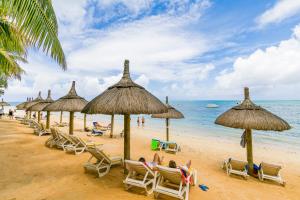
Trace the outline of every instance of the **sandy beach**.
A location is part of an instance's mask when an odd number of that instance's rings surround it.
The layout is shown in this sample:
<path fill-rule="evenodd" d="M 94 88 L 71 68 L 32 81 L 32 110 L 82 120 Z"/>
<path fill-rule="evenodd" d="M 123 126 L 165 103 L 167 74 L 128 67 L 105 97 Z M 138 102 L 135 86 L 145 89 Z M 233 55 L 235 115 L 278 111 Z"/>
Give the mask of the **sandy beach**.
<path fill-rule="evenodd" d="M 39 137 L 33 134 L 33 129 L 21 124 L 15 120 L 0 119 L 0 200 L 25 199 L 31 200 L 54 199 L 126 199 L 154 199 L 153 195 L 146 197 L 142 190 L 136 189 L 125 192 L 123 182 L 124 177 L 122 167 L 113 167 L 105 177 L 98 178 L 93 174 L 84 174 L 83 165 L 89 158 L 89 152 L 77 155 L 68 154 L 60 150 L 47 148 L 44 144 L 48 136 Z M 219 138 L 213 138 L 193 136 L 181 137 L 177 135 L 171 135 L 172 139 L 181 145 L 182 151 L 176 155 L 158 152 L 159 156 L 164 156 L 165 165 L 171 158 L 180 164 L 184 164 L 186 160 L 191 159 L 193 168 L 198 170 L 198 184 L 208 185 L 209 189 L 206 193 L 196 186 L 190 189 L 190 199 L 247 199 L 298 200 L 300 195 L 300 159 L 299 152 L 273 147 L 266 147 L 254 144 L 254 161 L 258 163 L 262 161 L 283 165 L 282 175 L 287 184 L 285 188 L 273 182 L 261 182 L 254 178 L 244 179 L 237 177 L 228 177 L 220 167 L 223 160 L 230 157 L 245 160 L 245 150 L 239 146 L 239 141 L 230 141 Z M 164 130 L 154 135 L 147 129 L 140 127 L 133 127 L 131 133 L 131 156 L 133 160 L 143 156 L 148 160 L 152 159 L 154 152 L 150 150 L 150 144 L 151 138 L 164 138 Z M 75 135 L 103 143 L 103 150 L 111 155 L 123 155 L 123 139 L 117 135 L 112 140 L 107 134 L 101 137 L 89 137 L 80 128 L 83 122 L 77 119 L 75 126 Z M 116 124 L 115 133 L 119 133 L 121 129 L 121 124 Z M 57 116 L 52 116 L 52 121 L 57 121 Z M 61 130 L 67 133 L 67 126 Z M 161 196 L 162 199 L 172 199 L 165 196 Z"/>

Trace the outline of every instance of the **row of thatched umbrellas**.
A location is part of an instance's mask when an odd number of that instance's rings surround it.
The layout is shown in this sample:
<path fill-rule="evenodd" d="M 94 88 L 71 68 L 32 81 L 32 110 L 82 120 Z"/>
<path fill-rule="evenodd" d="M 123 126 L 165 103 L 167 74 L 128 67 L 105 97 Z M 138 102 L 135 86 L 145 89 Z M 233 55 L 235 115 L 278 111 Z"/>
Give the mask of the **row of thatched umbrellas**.
<path fill-rule="evenodd" d="M 173 118 L 178 119 L 184 117 L 183 114 L 168 104 L 168 98 L 166 98 L 166 104 L 164 104 L 158 99 L 141 86 L 133 82 L 130 76 L 129 69 L 129 61 L 125 59 L 123 76 L 119 82 L 109 88 L 89 102 L 77 95 L 75 88 L 75 82 L 73 82 L 71 89 L 67 95 L 53 102 L 50 96 L 50 91 L 48 94 L 48 98 L 44 100 L 39 96 L 33 101 L 17 105 L 20 107 L 24 106 L 26 108 L 32 107 L 28 110 L 37 111 L 47 111 L 47 123 L 49 128 L 48 116 L 50 111 L 66 111 L 70 112 L 70 122 L 69 133 L 73 134 L 73 124 L 74 112 L 81 112 L 85 114 L 106 114 L 114 116 L 114 114 L 124 115 L 124 159 L 130 159 L 130 114 L 152 114 L 153 118 L 166 118 L 166 139 L 169 140 L 169 119 Z M 265 130 L 280 131 L 287 130 L 291 128 L 287 122 L 263 108 L 254 104 L 250 99 L 249 94 L 249 89 L 245 87 L 245 100 L 240 104 L 230 109 L 218 117 L 215 122 L 217 124 L 233 128 L 245 129 L 246 133 L 247 149 L 247 158 L 249 166 L 249 173 L 252 174 L 253 170 L 252 135 L 252 129 L 259 130 Z"/>

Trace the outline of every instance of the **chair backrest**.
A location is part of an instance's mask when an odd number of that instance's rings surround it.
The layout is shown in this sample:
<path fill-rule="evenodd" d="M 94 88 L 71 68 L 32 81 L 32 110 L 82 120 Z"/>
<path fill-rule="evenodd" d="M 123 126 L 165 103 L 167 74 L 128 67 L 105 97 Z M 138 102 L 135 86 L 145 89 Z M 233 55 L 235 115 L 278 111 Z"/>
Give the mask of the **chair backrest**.
<path fill-rule="evenodd" d="M 176 149 L 177 148 L 177 144 L 175 143 L 168 143 L 168 148 L 171 149 Z"/>
<path fill-rule="evenodd" d="M 280 171 L 282 167 L 278 165 L 270 164 L 263 162 L 260 165 L 260 166 L 262 169 L 264 174 L 270 175 L 273 176 L 278 176 L 279 172 Z"/>
<path fill-rule="evenodd" d="M 80 146 L 84 147 L 85 146 L 85 142 L 80 138 L 72 135 L 68 136 L 77 144 L 79 143 Z"/>
<path fill-rule="evenodd" d="M 159 174 L 165 179 L 163 180 L 167 180 L 172 183 L 178 185 L 182 182 L 182 175 L 180 169 L 174 168 L 165 167 L 161 166 L 157 166 Z"/>
<path fill-rule="evenodd" d="M 45 124 L 44 123 L 40 123 L 40 126 L 42 130 L 46 130 Z"/>
<path fill-rule="evenodd" d="M 126 166 L 127 169 L 130 170 L 137 172 L 139 174 L 144 175 L 148 172 L 150 172 L 150 174 L 154 175 L 154 174 L 150 168 L 144 163 L 139 161 L 127 160 L 125 160 Z"/>
<path fill-rule="evenodd" d="M 99 148 L 94 147 L 91 147 L 87 148 L 87 151 L 93 155 L 96 159 L 100 161 L 103 160 L 104 164 L 105 163 L 111 164 L 111 160 L 110 159 L 103 151 L 98 149 Z"/>
<path fill-rule="evenodd" d="M 50 132 L 53 138 L 57 138 L 57 136 L 55 128 L 50 128 Z"/>
<path fill-rule="evenodd" d="M 237 170 L 243 171 L 245 168 L 245 167 L 248 163 L 243 161 L 231 159 L 229 159 L 229 164 L 231 165 L 232 169 Z"/>

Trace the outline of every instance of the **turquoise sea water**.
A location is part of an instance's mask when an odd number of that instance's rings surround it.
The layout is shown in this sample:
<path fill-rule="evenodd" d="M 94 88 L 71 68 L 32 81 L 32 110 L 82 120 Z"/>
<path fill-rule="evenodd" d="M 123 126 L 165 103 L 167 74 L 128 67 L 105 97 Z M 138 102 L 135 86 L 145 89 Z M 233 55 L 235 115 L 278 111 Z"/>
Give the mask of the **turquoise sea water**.
<path fill-rule="evenodd" d="M 215 119 L 219 115 L 237 104 L 237 101 L 174 101 L 169 103 L 183 113 L 185 117 L 184 119 L 175 119 L 170 121 L 170 133 L 178 134 L 183 136 L 188 135 L 198 135 L 210 137 L 216 137 L 238 141 L 243 131 L 244 130 L 224 127 L 214 124 Z M 255 101 L 255 103 L 265 108 L 284 119 L 293 127 L 292 129 L 284 132 L 262 131 L 254 131 L 254 142 L 278 145 L 282 145 L 287 147 L 300 149 L 300 101 Z M 165 120 L 161 119 L 154 119 L 148 115 L 144 115 L 146 121 L 145 128 L 150 128 L 154 131 L 159 131 L 161 132 L 165 130 Z M 88 116 L 88 121 L 98 121 L 108 123 L 110 119 L 110 116 L 98 115 Z M 136 123 L 137 115 L 132 115 L 131 120 L 132 126 L 137 126 Z M 115 119 L 116 123 L 122 124 L 123 120 L 122 116 L 116 116 Z M 216 104 L 220 106 L 217 108 L 206 108 L 206 104 Z M 74 115 L 79 118 L 83 118 L 81 114 L 78 113 Z M 15 105 L 18 103 L 11 103 L 11 105 Z M 65 116 L 67 116 L 66 112 Z"/>

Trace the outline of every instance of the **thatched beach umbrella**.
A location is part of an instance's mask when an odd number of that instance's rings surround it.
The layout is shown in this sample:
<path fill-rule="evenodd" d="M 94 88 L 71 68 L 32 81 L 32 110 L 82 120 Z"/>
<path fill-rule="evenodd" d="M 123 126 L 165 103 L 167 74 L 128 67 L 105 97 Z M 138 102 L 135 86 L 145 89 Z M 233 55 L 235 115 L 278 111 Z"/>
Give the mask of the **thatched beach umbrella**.
<path fill-rule="evenodd" d="M 41 91 L 39 91 L 38 95 L 34 100 L 33 98 L 29 101 L 25 103 L 24 108 L 27 112 L 27 110 L 28 108 L 44 100 L 43 99 L 41 96 Z M 31 111 L 29 111 L 29 118 L 31 118 Z"/>
<path fill-rule="evenodd" d="M 129 70 L 129 61 L 125 59 L 123 76 L 119 82 L 110 87 L 101 94 L 88 103 L 82 111 L 83 113 L 92 114 L 105 114 L 110 115 L 117 114 L 124 115 L 124 159 L 130 159 L 130 114 L 150 114 L 167 112 L 167 108 L 159 99 L 154 96 L 141 86 L 133 82 L 130 77 Z"/>
<path fill-rule="evenodd" d="M 74 112 L 81 112 L 81 111 L 87 103 L 87 101 L 83 98 L 77 95 L 75 88 L 75 81 L 73 81 L 72 84 L 72 86 L 68 94 L 62 97 L 50 104 L 46 106 L 43 110 L 46 111 L 48 116 L 48 112 L 53 111 L 66 111 L 70 113 L 69 132 L 70 136 L 71 135 L 73 134 L 74 122 Z"/>
<path fill-rule="evenodd" d="M 10 104 L 4 101 L 2 97 L 2 101 L 0 102 L 0 106 L 1 106 L 3 110 L 4 108 L 4 106 L 10 106 Z"/>
<path fill-rule="evenodd" d="M 19 110 L 25 110 L 24 106 L 25 106 L 26 103 L 30 101 L 30 98 L 27 97 L 26 101 L 21 103 L 17 105 L 16 104 L 16 109 Z"/>
<path fill-rule="evenodd" d="M 41 96 L 41 91 L 39 91 L 38 96 L 33 100 L 25 103 L 24 107 L 26 110 L 30 107 L 38 103 L 43 101 L 43 98 Z"/>
<path fill-rule="evenodd" d="M 169 105 L 168 101 L 168 97 L 166 97 L 166 105 L 168 109 L 169 110 L 165 113 L 158 114 L 154 114 L 150 117 L 155 118 L 162 118 L 166 119 L 166 140 L 169 141 L 169 119 L 179 119 L 184 118 L 184 115 L 179 111 L 170 105 Z"/>
<path fill-rule="evenodd" d="M 51 90 L 48 90 L 48 95 L 46 99 L 35 104 L 27 109 L 29 111 L 37 111 L 38 113 L 38 122 L 40 122 L 40 112 L 43 111 L 44 108 L 48 105 L 53 102 L 53 99 L 51 97 Z M 50 122 L 50 113 L 49 116 L 47 112 L 47 115 L 46 128 L 49 128 Z"/>
<path fill-rule="evenodd" d="M 252 129 L 258 130 L 271 131 L 280 131 L 289 130 L 291 127 L 287 122 L 263 108 L 254 104 L 250 99 L 249 94 L 249 88 L 244 88 L 245 97 L 244 101 L 240 104 L 230 109 L 218 117 L 215 122 L 217 124 L 228 127 L 235 128 L 245 129 L 247 149 L 247 158 L 249 169 L 249 174 L 253 174 L 253 163 L 252 140 Z"/>

